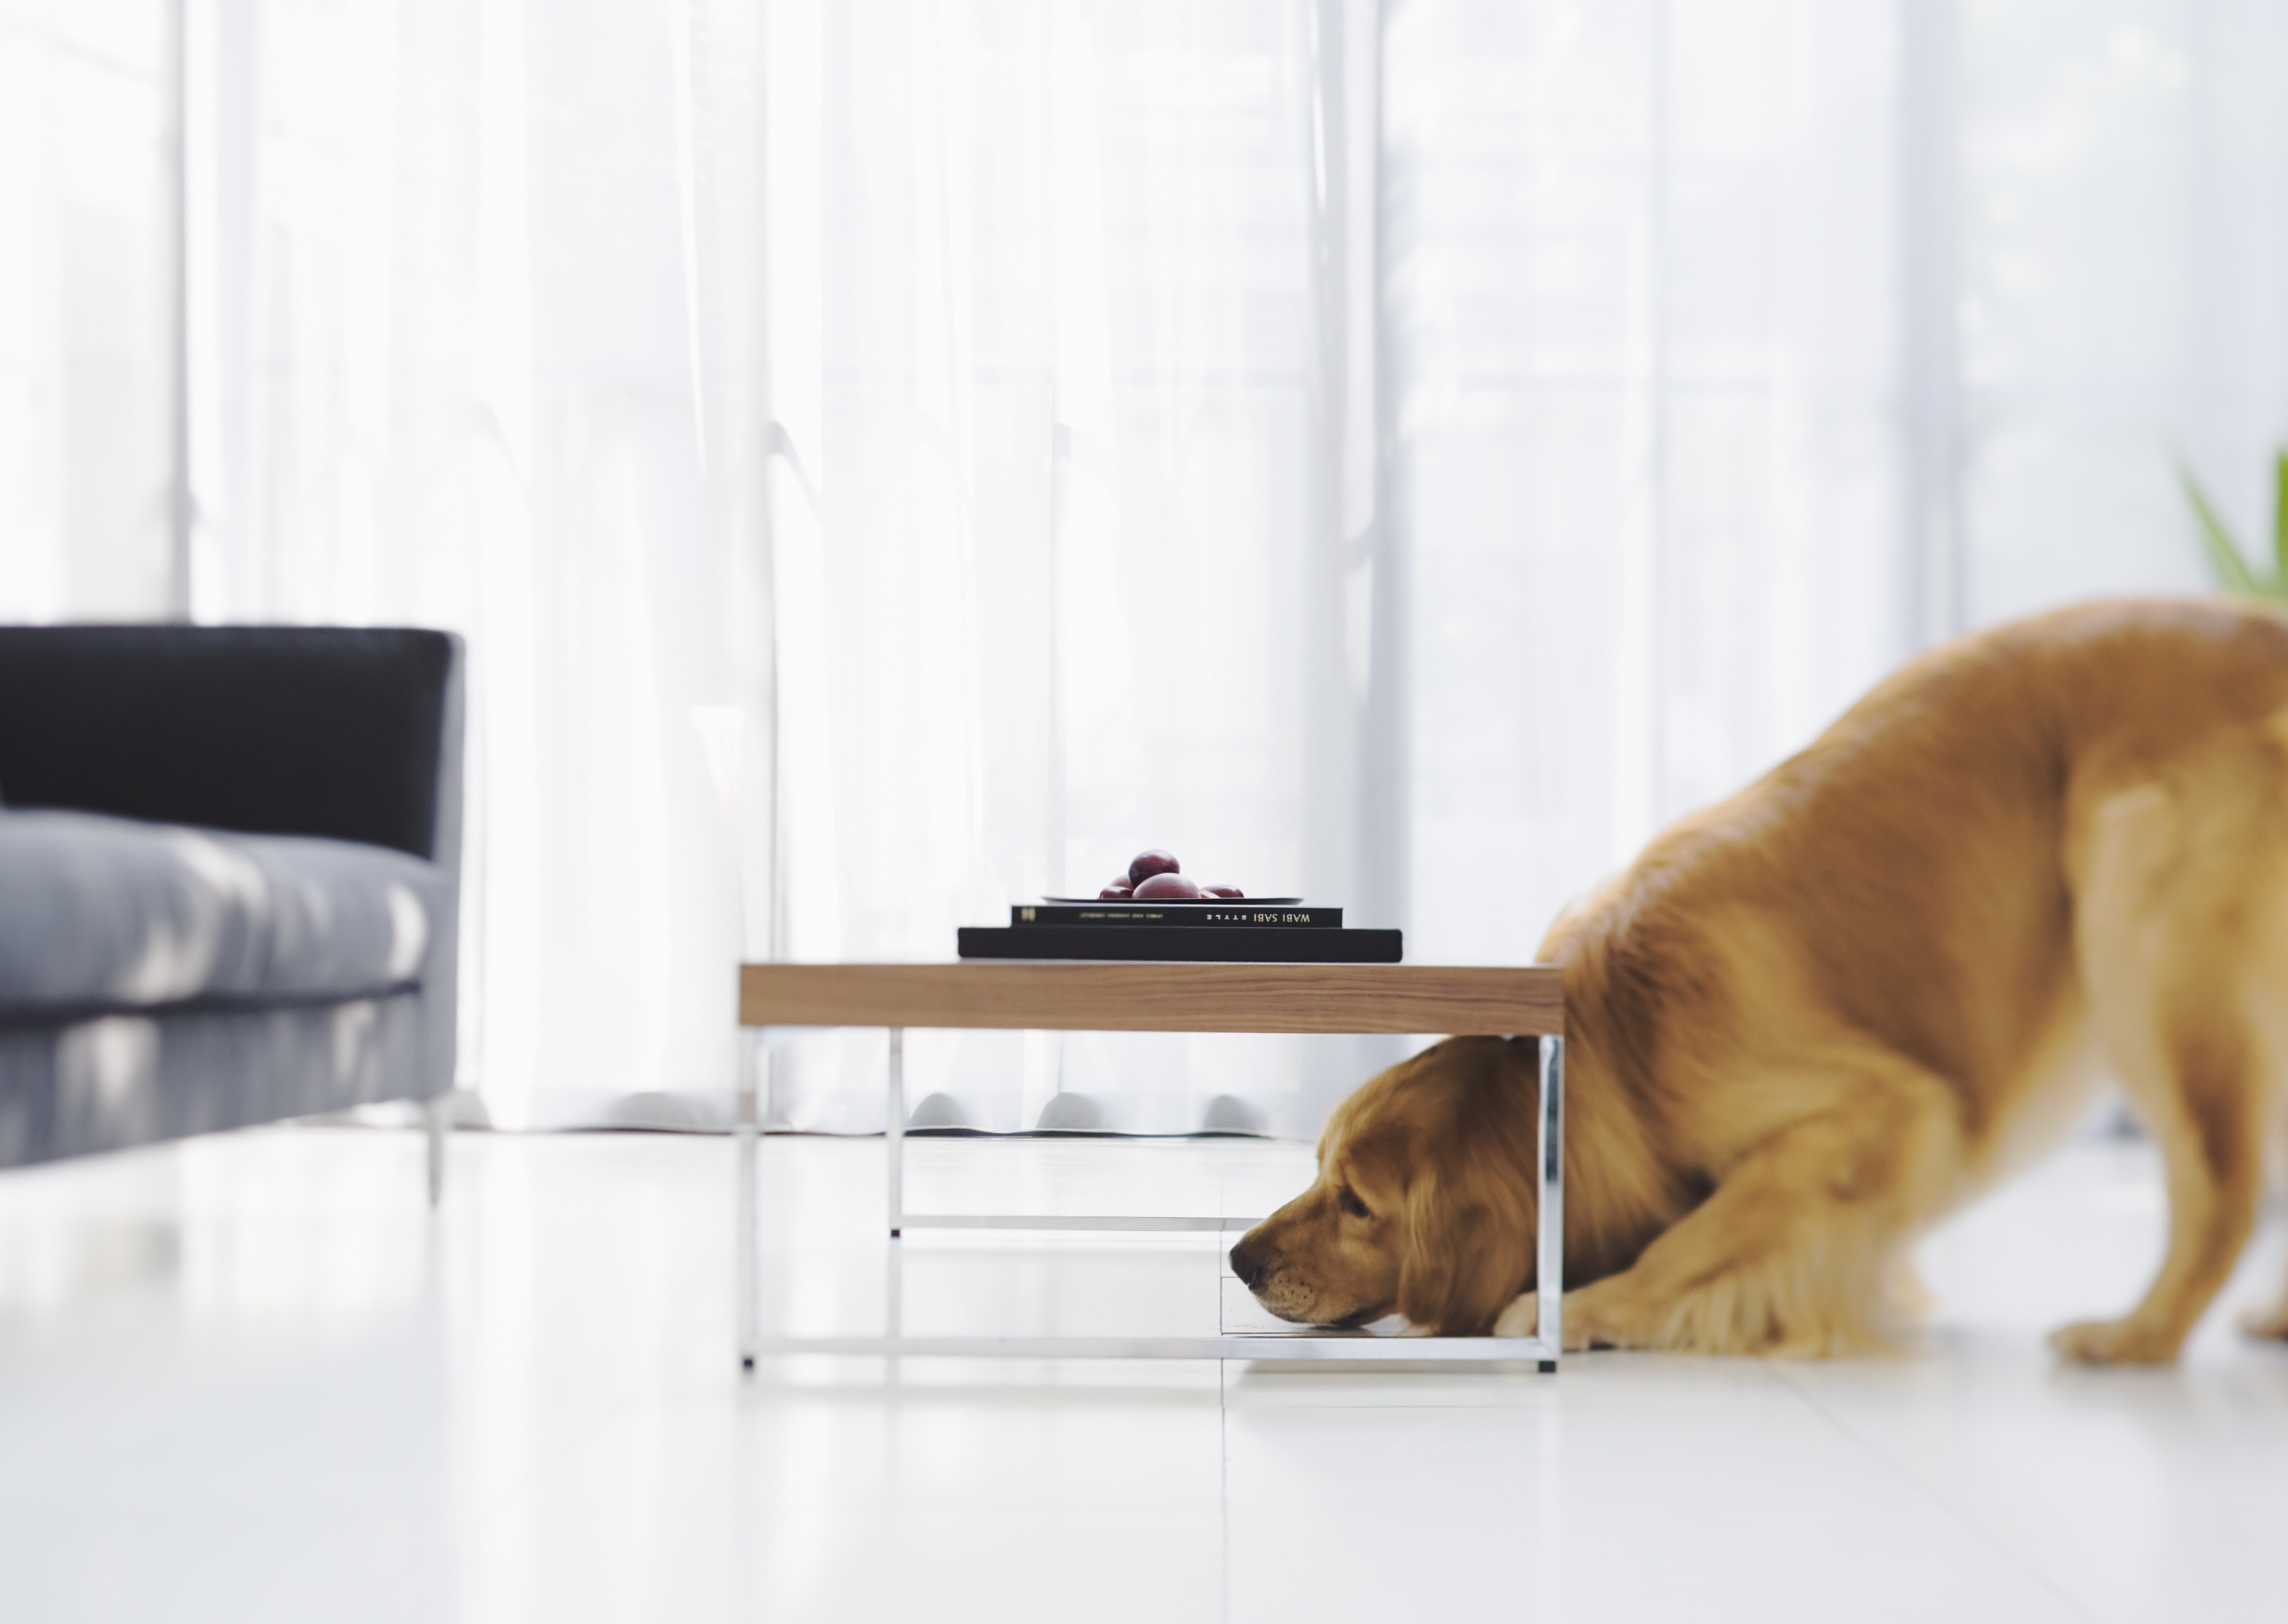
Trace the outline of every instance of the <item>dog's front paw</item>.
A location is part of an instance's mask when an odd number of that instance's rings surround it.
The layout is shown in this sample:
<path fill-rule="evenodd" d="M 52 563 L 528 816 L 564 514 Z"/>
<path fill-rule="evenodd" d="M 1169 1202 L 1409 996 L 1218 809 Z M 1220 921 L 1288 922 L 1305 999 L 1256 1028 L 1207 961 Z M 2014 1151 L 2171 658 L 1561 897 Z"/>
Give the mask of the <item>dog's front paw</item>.
<path fill-rule="evenodd" d="M 2167 1364 L 2176 1359 L 2182 1337 L 2132 1319 L 2084 1322 L 2066 1326 L 2051 1334 L 2051 1345 L 2064 1358 L 2085 1364 Z"/>
<path fill-rule="evenodd" d="M 1561 1338 L 1562 1351 L 1574 1352 L 1623 1345 L 1617 1332 L 1601 1320 L 1593 1303 L 1584 1309 L 1575 1293 L 1566 1296 Z M 1506 1337 L 1537 1337 L 1540 1331 L 1537 1293 L 1528 1292 L 1518 1296 L 1498 1318 L 1491 1335 Z"/>
<path fill-rule="evenodd" d="M 1610 1303 L 1601 1298 L 1598 1287 L 1593 1286 L 1583 1292 L 1569 1293 L 1564 1296 L 1561 1341 L 1562 1351 L 1573 1352 L 1628 1345 L 1625 1338 L 1613 1320 Z M 1540 1333 L 1538 1293 L 1528 1292 L 1517 1296 L 1496 1320 L 1492 1335 L 1505 1337 L 1537 1337 Z"/>
<path fill-rule="evenodd" d="M 1493 1327 L 1492 1335 L 1498 1337 L 1530 1337 L 1538 1334 L 1537 1294 L 1529 1292 L 1520 1295 L 1499 1315 Z"/>

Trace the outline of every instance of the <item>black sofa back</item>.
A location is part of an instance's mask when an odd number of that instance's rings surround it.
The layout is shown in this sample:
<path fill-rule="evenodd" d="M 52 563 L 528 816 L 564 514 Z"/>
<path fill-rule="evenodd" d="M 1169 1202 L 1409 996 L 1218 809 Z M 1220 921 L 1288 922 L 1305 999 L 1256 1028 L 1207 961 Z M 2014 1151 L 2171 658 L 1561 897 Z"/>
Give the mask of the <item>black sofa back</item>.
<path fill-rule="evenodd" d="M 374 844 L 457 866 L 459 797 L 458 772 L 461 718 L 456 640 L 446 633 L 419 630 L 141 625 L 0 628 L 0 802 L 13 807 L 68 808 L 253 833 L 314 835 Z"/>

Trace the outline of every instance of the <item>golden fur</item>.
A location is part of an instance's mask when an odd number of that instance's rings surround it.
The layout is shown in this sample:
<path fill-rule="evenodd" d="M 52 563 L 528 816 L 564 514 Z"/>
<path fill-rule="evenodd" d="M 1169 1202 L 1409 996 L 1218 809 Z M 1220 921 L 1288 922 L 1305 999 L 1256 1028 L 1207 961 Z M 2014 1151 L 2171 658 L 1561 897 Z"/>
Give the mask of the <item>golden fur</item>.
<path fill-rule="evenodd" d="M 2254 1222 L 2266 1145 L 2279 1149 L 2288 1033 L 2288 622 L 2220 601 L 2091 604 L 2003 627 L 1930 654 L 1887 680 L 1805 750 L 1740 794 L 1667 829 L 1625 873 L 1558 919 L 1539 955 L 1563 967 L 1567 1002 L 1566 1344 L 1825 1354 L 1879 1343 L 1913 1239 L 2070 1124 L 2101 1067 L 2117 1077 L 2163 1150 L 2171 1210 L 2167 1256 L 2144 1299 L 2123 1318 L 2065 1327 L 2052 1341 L 2074 1359 L 2167 1362 L 2228 1276 Z M 1532 1044 L 1456 1038 L 1373 1078 L 1337 1110 L 1323 1136 L 1317 1181 L 1234 1248 L 1234 1267 L 1274 1311 L 1298 1321 L 1357 1323 L 1394 1311 L 1434 1334 L 1529 1334 L 1535 1311 Z M 2247 1328 L 2288 1336 L 2288 1300 Z"/>

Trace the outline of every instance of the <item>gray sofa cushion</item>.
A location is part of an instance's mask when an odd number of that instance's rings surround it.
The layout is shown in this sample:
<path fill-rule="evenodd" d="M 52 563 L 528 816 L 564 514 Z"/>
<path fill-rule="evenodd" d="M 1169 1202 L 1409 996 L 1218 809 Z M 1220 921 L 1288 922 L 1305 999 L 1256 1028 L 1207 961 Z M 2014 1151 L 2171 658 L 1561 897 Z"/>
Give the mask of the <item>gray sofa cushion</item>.
<path fill-rule="evenodd" d="M 426 1072 L 425 992 L 338 1002 L 266 1007 L 193 1006 L 162 1014 L 107 1014 L 68 1024 L 0 1024 L 0 1166 L 20 1165 L 351 1107 L 358 1103 L 439 1091 L 448 1080 L 408 1088 Z"/>
<path fill-rule="evenodd" d="M 250 835 L 142 822 L 78 812 L 0 812 L 0 1018 L 21 1019 L 206 1001 L 268 1003 L 366 996 L 416 985 L 435 922 L 449 918 L 450 881 L 435 865 L 388 848 L 315 837 Z"/>

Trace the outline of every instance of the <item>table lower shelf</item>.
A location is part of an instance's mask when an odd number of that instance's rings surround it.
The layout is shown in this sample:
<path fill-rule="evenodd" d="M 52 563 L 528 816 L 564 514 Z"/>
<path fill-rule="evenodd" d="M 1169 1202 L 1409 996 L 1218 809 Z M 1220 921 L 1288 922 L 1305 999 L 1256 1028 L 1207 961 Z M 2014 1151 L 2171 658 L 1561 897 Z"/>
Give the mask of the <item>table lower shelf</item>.
<path fill-rule="evenodd" d="M 901 1230 L 1113 1231 L 1162 1232 L 1243 1232 L 1260 1222 L 1260 1218 L 1206 1216 L 1131 1216 L 918 1214 L 902 1213 L 895 1220 Z"/>
<path fill-rule="evenodd" d="M 766 1336 L 756 1345 L 759 1358 L 824 1354 L 841 1356 L 1139 1359 L 1204 1359 L 1295 1362 L 1458 1363 L 1533 1362 L 1545 1374 L 1556 1371 L 1556 1351 L 1538 1337 L 1418 1337 L 1350 1334 L 1313 1335 L 1268 1333 L 1204 1336 Z"/>

